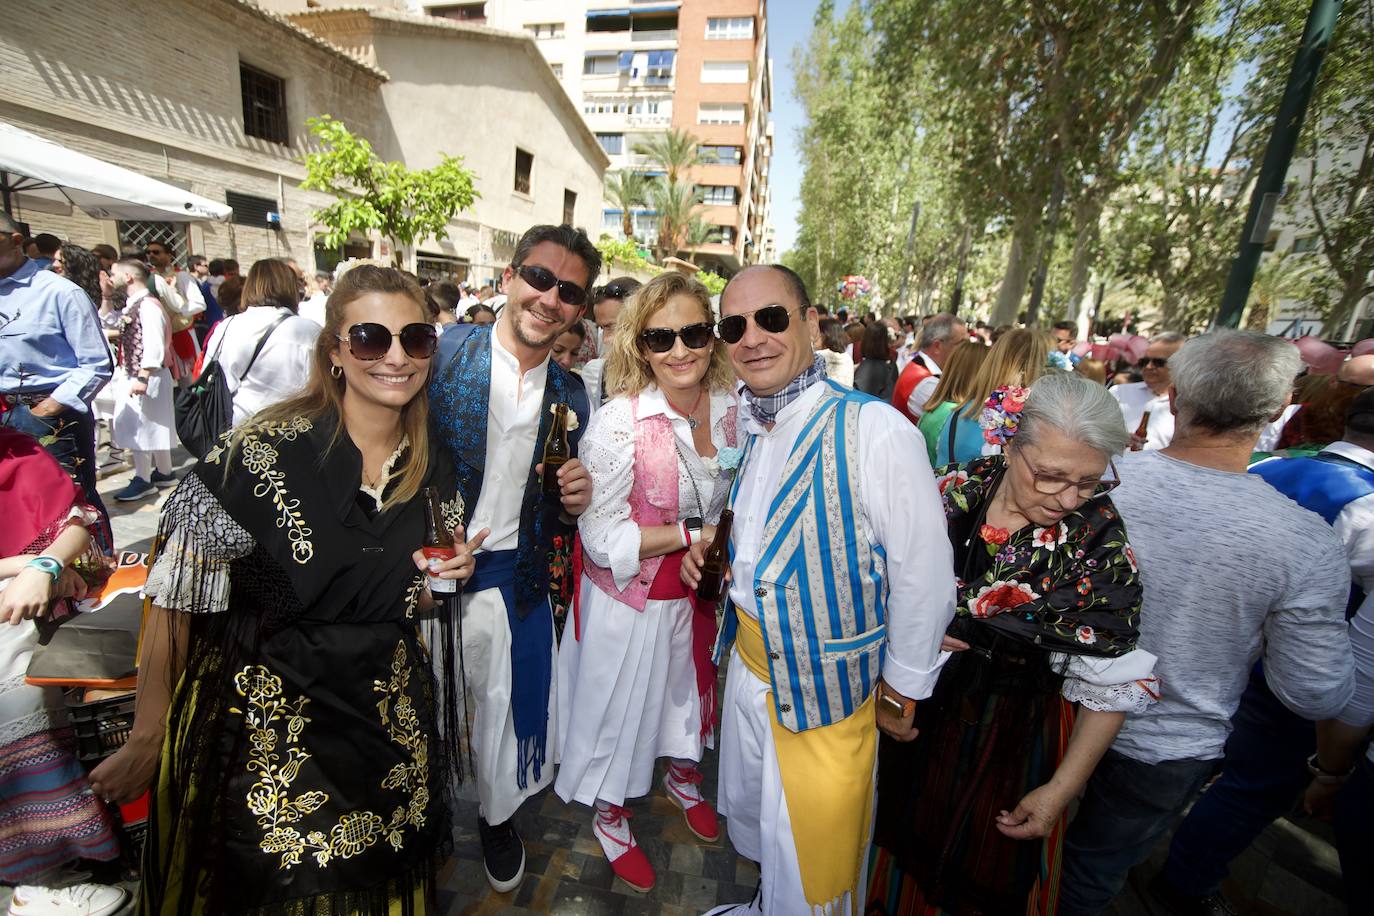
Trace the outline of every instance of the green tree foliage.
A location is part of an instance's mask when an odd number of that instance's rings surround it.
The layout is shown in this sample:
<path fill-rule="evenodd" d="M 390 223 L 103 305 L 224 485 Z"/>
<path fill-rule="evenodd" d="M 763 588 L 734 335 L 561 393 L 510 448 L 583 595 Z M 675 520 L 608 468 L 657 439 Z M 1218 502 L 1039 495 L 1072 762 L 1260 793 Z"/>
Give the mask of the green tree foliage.
<path fill-rule="evenodd" d="M 445 238 L 447 225 L 455 214 L 471 206 L 478 195 L 474 188 L 474 173 L 462 165 L 462 158 L 444 155 L 438 164 L 428 169 L 411 170 L 402 163 L 382 161 L 365 138 L 354 135 L 344 123 L 326 115 L 307 119 L 307 125 L 322 148 L 305 156 L 307 175 L 300 187 L 334 195 L 337 201 L 313 213 L 312 218 L 327 229 L 320 239 L 328 247 L 342 245 L 353 232 L 377 231 L 390 240 L 399 259 L 399 248 L 427 238 Z"/>
<path fill-rule="evenodd" d="M 607 234 L 602 234 L 596 245 L 605 265 L 614 265 L 624 270 L 635 272 L 653 271 L 657 269 L 655 265 L 644 257 L 637 242 L 630 238 L 617 239 Z"/>
<path fill-rule="evenodd" d="M 697 138 L 685 131 L 673 129 L 652 136 L 632 147 L 635 153 L 645 157 L 665 174 L 648 181 L 645 195 L 648 205 L 657 212 L 658 222 L 657 238 L 653 246 L 656 257 L 661 260 L 703 243 L 710 228 L 698 216 L 703 199 L 702 193 L 689 177 L 691 170 L 706 163 L 701 154 Z"/>
<path fill-rule="evenodd" d="M 609 173 L 605 179 L 606 198 L 622 211 L 622 231 L 625 238 L 631 240 L 634 236 L 634 224 L 633 211 L 645 205 L 648 199 L 648 179 L 641 173 L 627 169 Z"/>

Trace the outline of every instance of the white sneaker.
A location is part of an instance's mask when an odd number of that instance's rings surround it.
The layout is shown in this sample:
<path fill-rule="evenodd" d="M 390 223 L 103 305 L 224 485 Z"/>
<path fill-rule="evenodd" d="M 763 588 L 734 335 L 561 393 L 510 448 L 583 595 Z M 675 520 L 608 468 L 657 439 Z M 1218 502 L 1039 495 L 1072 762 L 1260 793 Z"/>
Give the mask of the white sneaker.
<path fill-rule="evenodd" d="M 15 886 L 9 910 L 10 916 L 112 916 L 125 906 L 130 896 L 126 890 L 114 886 L 88 883 L 59 888 L 28 886 Z"/>

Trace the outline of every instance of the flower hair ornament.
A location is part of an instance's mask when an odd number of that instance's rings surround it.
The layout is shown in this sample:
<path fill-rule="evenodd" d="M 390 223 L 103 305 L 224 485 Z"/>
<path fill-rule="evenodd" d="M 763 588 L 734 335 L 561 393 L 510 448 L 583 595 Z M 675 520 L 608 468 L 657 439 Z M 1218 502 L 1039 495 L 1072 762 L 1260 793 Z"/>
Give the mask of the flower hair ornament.
<path fill-rule="evenodd" d="M 984 440 L 991 445 L 1005 447 L 1017 433 L 1028 393 L 1028 389 L 1018 386 L 1004 386 L 993 391 L 985 403 L 979 421 L 983 431 Z"/>

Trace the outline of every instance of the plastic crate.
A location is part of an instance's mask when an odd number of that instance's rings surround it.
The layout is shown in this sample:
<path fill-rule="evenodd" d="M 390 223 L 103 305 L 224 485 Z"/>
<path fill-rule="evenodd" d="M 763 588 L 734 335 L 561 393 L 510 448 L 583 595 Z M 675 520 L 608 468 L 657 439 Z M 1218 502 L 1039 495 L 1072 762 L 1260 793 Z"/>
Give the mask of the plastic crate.
<path fill-rule="evenodd" d="M 86 702 L 73 702 L 68 698 L 68 709 L 76 740 L 78 761 L 86 763 L 101 760 L 123 747 L 129 736 L 133 724 L 136 695 L 132 693 Z"/>

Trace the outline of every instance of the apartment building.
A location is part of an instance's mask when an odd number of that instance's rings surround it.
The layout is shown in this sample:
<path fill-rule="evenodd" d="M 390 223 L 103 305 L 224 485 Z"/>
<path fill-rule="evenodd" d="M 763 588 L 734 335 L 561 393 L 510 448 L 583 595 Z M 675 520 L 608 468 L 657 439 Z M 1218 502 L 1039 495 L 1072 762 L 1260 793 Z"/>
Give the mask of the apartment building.
<path fill-rule="evenodd" d="M 771 115 L 772 73 L 768 50 L 766 0 L 620 0 L 490 0 L 464 3 L 407 1 L 412 11 L 529 34 L 611 160 L 608 171 L 631 169 L 652 173 L 652 165 L 633 149 L 652 134 L 675 128 L 695 134 L 709 163 L 691 174 L 704 196 L 700 216 L 713 228 L 709 240 L 689 253 L 698 264 L 727 275 L 750 263 L 774 259 L 768 180 L 773 138 Z M 646 243 L 654 242 L 658 215 L 644 207 L 633 214 L 637 238 Z M 601 227 L 609 233 L 619 233 L 623 212 L 608 202 L 601 211 Z"/>

